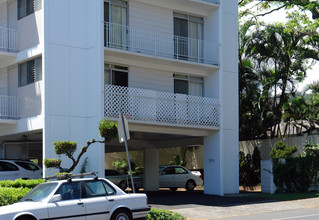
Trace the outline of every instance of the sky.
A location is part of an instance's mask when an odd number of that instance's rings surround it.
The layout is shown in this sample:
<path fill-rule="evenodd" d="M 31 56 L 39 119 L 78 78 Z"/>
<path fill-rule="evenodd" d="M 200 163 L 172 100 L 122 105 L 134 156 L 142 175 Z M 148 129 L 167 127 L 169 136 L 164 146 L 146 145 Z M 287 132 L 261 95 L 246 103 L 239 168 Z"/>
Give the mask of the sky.
<path fill-rule="evenodd" d="M 313 82 L 318 81 L 319 81 L 319 62 L 317 62 L 312 68 L 312 69 L 307 71 L 307 78 L 301 83 L 299 83 L 298 88 L 297 88 L 299 92 L 303 92 L 303 91 L 307 85 Z M 286 16 L 285 12 L 282 10 L 277 11 L 273 12 L 269 15 L 264 16 L 264 21 L 268 23 L 274 23 L 280 21 L 284 21 Z"/>

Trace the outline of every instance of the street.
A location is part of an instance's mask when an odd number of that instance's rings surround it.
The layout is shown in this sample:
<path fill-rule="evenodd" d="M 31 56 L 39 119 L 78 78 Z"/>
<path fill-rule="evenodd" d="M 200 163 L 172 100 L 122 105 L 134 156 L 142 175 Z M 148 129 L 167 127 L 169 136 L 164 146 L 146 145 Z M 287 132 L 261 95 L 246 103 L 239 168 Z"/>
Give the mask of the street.
<path fill-rule="evenodd" d="M 158 192 L 146 192 L 148 196 L 151 207 L 170 210 L 179 213 L 184 216 L 189 220 L 200 220 L 223 219 L 255 219 L 269 220 L 302 219 L 319 219 L 319 198 L 315 198 L 290 201 L 275 201 L 255 198 L 240 194 L 236 195 L 223 196 L 223 197 L 211 195 L 204 195 L 202 191 L 184 192 L 179 192 L 162 191 Z"/>

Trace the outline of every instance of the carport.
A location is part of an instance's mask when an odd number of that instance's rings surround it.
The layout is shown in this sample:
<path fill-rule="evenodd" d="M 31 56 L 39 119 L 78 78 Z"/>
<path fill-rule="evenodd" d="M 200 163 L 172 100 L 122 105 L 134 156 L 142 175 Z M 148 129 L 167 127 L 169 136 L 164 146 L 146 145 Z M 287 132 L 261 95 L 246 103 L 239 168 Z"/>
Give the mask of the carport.
<path fill-rule="evenodd" d="M 158 171 L 160 165 L 168 165 L 166 164 L 161 164 L 161 161 L 166 161 L 160 158 L 160 149 L 174 148 L 179 147 L 196 146 L 203 145 L 203 137 L 199 136 L 193 136 L 178 134 L 152 133 L 150 132 L 140 132 L 134 131 L 130 133 L 131 138 L 128 142 L 129 151 L 141 151 L 144 158 L 137 158 L 138 160 L 143 161 L 144 172 L 143 173 L 143 185 L 145 191 L 155 191 L 159 190 L 159 186 Z M 125 152 L 125 144 L 119 144 L 119 141 L 115 139 L 105 145 L 105 153 L 121 152 Z M 173 160 L 173 158 L 165 158 L 167 162 L 167 160 Z M 109 165 L 111 161 L 107 161 Z"/>

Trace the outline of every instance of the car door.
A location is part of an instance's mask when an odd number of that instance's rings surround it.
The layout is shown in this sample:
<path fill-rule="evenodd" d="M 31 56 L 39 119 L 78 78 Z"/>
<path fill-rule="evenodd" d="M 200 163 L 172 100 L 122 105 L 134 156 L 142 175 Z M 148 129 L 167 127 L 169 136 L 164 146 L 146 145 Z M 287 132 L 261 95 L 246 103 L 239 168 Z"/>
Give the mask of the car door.
<path fill-rule="evenodd" d="M 85 207 L 84 203 L 81 198 L 81 182 L 77 181 L 75 182 L 67 182 L 62 184 L 56 192 L 55 194 L 60 194 L 62 199 L 60 201 L 52 203 L 48 203 L 48 209 L 49 219 L 57 219 L 80 220 L 84 220 L 86 219 L 85 212 Z"/>
<path fill-rule="evenodd" d="M 159 176 L 159 187 L 178 187 L 176 186 L 175 177 L 175 171 L 174 167 L 167 167 L 163 169 Z"/>
<path fill-rule="evenodd" d="M 89 220 L 106 220 L 110 218 L 110 211 L 113 207 L 114 199 L 112 199 L 112 195 L 115 195 L 115 189 L 106 182 L 103 180 L 94 180 L 90 181 L 85 181 L 84 184 L 85 197 L 83 200 L 84 203 L 86 208 L 86 219 Z"/>
<path fill-rule="evenodd" d="M 19 176 L 20 172 L 18 167 L 11 163 L 4 161 L 0 161 L 0 180 L 14 180 L 18 178 L 21 178 L 21 176 Z"/>
<path fill-rule="evenodd" d="M 189 177 L 189 175 L 187 171 L 182 167 L 175 167 L 175 182 L 177 187 L 185 187 L 187 181 Z"/>

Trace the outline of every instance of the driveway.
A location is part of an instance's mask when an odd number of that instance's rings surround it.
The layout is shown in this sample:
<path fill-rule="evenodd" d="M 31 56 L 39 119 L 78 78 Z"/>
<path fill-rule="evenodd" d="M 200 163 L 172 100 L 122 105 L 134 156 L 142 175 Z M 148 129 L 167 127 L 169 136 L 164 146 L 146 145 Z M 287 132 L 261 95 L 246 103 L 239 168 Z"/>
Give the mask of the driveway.
<path fill-rule="evenodd" d="M 162 190 L 158 192 L 145 192 L 148 196 L 150 205 L 155 208 L 170 210 L 181 214 L 188 219 L 193 220 L 197 219 L 198 220 L 223 219 L 238 216 L 245 216 L 277 211 L 309 208 L 314 207 L 319 207 L 319 198 L 291 201 L 281 202 L 268 200 L 249 197 L 245 196 L 248 194 L 242 194 L 226 196 L 222 197 L 213 195 L 204 195 L 202 191 L 197 191 L 189 192 L 183 191 L 171 192 L 167 190 Z"/>

